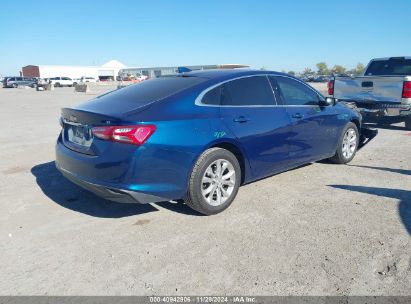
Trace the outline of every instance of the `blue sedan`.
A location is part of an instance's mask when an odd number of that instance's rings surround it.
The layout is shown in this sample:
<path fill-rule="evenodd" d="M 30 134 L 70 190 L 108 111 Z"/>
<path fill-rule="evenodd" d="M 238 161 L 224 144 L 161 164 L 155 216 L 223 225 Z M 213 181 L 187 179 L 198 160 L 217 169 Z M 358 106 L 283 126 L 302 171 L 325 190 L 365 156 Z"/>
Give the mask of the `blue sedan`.
<path fill-rule="evenodd" d="M 105 94 L 74 108 L 62 108 L 61 124 L 62 128 L 56 146 L 56 165 L 63 175 L 75 183 L 107 199 L 119 202 L 151 203 L 183 199 L 187 205 L 201 213 L 209 215 L 221 212 L 232 203 L 237 194 L 239 186 L 307 163 L 329 158 L 334 162 L 342 164 L 350 162 L 368 135 L 361 129 L 361 114 L 356 110 L 331 98 L 326 98 L 308 85 L 294 77 L 276 72 L 236 69 L 222 70 L 195 71 L 149 80 Z"/>

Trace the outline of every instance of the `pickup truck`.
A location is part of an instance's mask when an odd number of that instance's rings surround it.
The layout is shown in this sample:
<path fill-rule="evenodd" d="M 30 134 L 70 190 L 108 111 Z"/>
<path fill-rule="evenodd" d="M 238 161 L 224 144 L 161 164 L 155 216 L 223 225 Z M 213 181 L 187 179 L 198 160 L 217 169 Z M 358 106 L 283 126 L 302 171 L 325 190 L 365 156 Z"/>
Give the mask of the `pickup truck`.
<path fill-rule="evenodd" d="M 372 59 L 366 68 L 363 76 L 355 77 L 336 77 L 328 82 L 328 94 L 341 101 L 354 102 L 358 108 L 362 109 L 362 113 L 364 121 L 388 124 L 404 122 L 407 129 L 411 131 L 411 57 L 392 57 L 388 58 L 382 58 Z"/>

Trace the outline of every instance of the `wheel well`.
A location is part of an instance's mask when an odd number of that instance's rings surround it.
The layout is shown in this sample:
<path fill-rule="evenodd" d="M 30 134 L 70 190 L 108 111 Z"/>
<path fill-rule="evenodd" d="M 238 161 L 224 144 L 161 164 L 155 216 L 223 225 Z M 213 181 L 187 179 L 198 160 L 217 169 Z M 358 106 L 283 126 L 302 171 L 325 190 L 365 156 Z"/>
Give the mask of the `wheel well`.
<path fill-rule="evenodd" d="M 354 118 L 355 119 L 351 119 L 351 123 L 352 121 L 356 126 L 358 130 L 359 133 L 360 131 L 360 125 L 359 120 Z"/>
<path fill-rule="evenodd" d="M 210 147 L 212 148 L 216 147 L 228 150 L 229 151 L 234 154 L 234 155 L 237 159 L 240 165 L 241 171 L 241 184 L 243 184 L 245 180 L 245 160 L 243 154 L 239 148 L 233 144 L 229 143 L 220 143 Z"/>

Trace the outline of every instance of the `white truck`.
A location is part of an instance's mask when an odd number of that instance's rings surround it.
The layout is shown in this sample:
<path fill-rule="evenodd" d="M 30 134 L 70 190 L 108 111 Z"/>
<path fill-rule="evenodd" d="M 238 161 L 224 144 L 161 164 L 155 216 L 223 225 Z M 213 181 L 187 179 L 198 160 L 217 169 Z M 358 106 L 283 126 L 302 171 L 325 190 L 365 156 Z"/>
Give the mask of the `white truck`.
<path fill-rule="evenodd" d="M 356 106 L 364 111 L 362 111 L 364 121 L 388 124 L 404 122 L 407 129 L 411 131 L 411 57 L 391 57 L 387 58 L 382 58 L 372 59 L 366 68 L 363 76 L 355 77 L 336 77 L 328 82 L 328 94 L 341 101 L 355 102 Z"/>
<path fill-rule="evenodd" d="M 71 87 L 76 84 L 78 83 L 72 79 L 68 77 L 54 77 L 52 78 L 48 78 L 48 81 L 56 87 L 61 87 L 66 86 Z"/>

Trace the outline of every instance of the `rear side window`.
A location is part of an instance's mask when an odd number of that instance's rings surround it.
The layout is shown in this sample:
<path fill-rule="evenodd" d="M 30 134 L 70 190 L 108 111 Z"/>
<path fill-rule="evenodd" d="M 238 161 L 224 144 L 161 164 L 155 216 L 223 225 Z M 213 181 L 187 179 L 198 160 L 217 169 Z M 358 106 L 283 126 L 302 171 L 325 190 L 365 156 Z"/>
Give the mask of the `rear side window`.
<path fill-rule="evenodd" d="M 254 76 L 252 77 L 248 77 L 235 80 L 226 83 L 223 88 L 221 104 L 229 106 L 245 106 L 268 105 L 276 105 L 273 92 L 271 87 L 266 76 Z"/>
<path fill-rule="evenodd" d="M 163 77 L 152 79 L 122 88 L 100 96 L 96 99 L 107 99 L 120 100 L 123 102 L 130 102 L 137 106 L 147 104 L 157 100 L 159 100 L 205 81 L 206 79 L 198 77 L 170 76 L 168 77 Z"/>
<path fill-rule="evenodd" d="M 201 101 L 203 104 L 216 105 L 220 105 L 221 97 L 221 86 L 219 86 L 207 92 L 204 96 Z"/>
<path fill-rule="evenodd" d="M 367 69 L 365 75 L 371 76 L 376 75 L 376 76 L 381 75 L 396 76 L 411 75 L 411 59 L 392 59 L 388 60 L 380 60 L 372 61 Z"/>
<path fill-rule="evenodd" d="M 312 90 L 305 85 L 297 81 L 287 77 L 274 77 L 281 96 L 285 105 L 319 105 L 319 96 Z"/>

